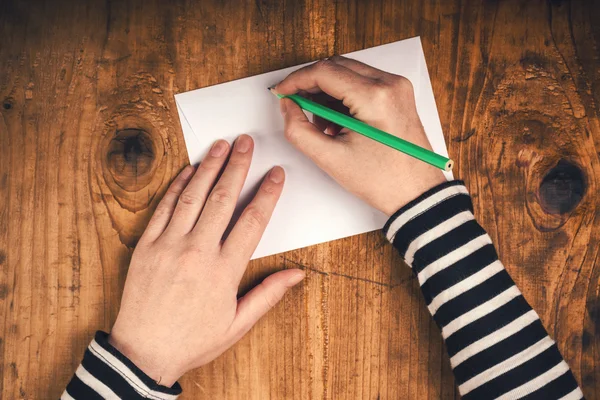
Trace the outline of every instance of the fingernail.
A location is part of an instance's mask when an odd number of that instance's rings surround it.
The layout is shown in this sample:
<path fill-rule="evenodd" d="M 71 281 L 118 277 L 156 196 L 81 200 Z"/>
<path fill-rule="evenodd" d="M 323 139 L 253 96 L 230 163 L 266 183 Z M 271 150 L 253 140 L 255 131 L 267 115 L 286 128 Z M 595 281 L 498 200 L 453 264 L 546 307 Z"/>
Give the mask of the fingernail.
<path fill-rule="evenodd" d="M 227 146 L 225 142 L 226 141 L 220 140 L 216 142 L 215 142 L 212 147 L 209 153 L 212 157 L 218 157 L 222 156 L 225 153 Z"/>
<path fill-rule="evenodd" d="M 303 271 L 301 271 L 299 272 L 288 279 L 287 284 L 287 285 L 292 286 L 296 285 L 298 283 L 304 279 L 306 275 L 305 274 Z"/>
<path fill-rule="evenodd" d="M 285 175 L 284 170 L 280 167 L 275 167 L 270 171 L 269 175 L 269 179 L 273 182 L 277 184 L 282 183 L 285 177 Z"/>
<path fill-rule="evenodd" d="M 286 101 L 285 99 L 281 99 L 280 102 L 280 110 L 281 114 L 285 116 L 287 109 L 286 105 Z"/>
<path fill-rule="evenodd" d="M 245 136 L 240 136 L 236 141 L 235 146 L 235 150 L 240 153 L 245 153 L 250 149 L 251 145 L 251 140 L 249 136 L 243 135 Z"/>
<path fill-rule="evenodd" d="M 181 173 L 181 177 L 186 180 L 190 178 L 193 173 L 194 169 L 194 167 L 190 165 L 187 165 Z"/>

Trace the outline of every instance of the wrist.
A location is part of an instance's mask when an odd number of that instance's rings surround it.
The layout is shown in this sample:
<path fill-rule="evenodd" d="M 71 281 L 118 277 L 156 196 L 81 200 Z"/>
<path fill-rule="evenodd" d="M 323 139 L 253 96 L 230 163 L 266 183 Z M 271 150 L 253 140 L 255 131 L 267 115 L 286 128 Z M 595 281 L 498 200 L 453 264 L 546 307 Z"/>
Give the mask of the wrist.
<path fill-rule="evenodd" d="M 162 359 L 158 355 L 156 346 L 149 345 L 139 340 L 128 340 L 119 329 L 113 329 L 108 337 L 108 343 L 128 359 L 145 374 L 155 382 L 160 385 L 168 387 L 172 387 L 183 374 L 170 360 Z"/>
<path fill-rule="evenodd" d="M 392 193 L 388 192 L 385 199 L 378 203 L 377 208 L 389 217 L 410 202 L 429 190 L 447 181 L 442 171 L 434 167 L 428 165 L 424 165 L 418 171 L 414 171 L 413 176 L 419 176 L 419 178 L 409 182 L 400 182 L 400 185 L 394 186 Z M 422 161 L 414 161 L 419 163 Z"/>

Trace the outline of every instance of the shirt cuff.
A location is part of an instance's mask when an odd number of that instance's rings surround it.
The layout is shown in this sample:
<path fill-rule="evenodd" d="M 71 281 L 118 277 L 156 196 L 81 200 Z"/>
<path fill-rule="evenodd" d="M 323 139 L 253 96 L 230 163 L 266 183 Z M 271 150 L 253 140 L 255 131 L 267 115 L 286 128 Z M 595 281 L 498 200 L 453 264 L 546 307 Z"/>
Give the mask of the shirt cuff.
<path fill-rule="evenodd" d="M 473 209 L 471 199 L 463 181 L 455 180 L 453 181 L 445 182 L 429 190 L 404 206 L 390 217 L 383 229 L 384 233 L 389 241 L 396 247 L 409 266 L 412 264 L 412 258 L 417 249 L 426 244 L 424 241 L 434 239 L 422 236 L 436 227 L 435 232 L 430 232 L 429 237 L 434 233 L 438 237 L 451 230 L 467 219 L 473 219 Z M 457 220 L 455 224 L 446 222 L 453 218 Z"/>
<path fill-rule="evenodd" d="M 157 383 L 108 342 L 108 334 L 99 330 L 85 352 L 83 361 L 77 370 L 74 377 L 67 387 L 61 399 L 69 399 L 92 398 L 99 395 L 104 398 L 150 399 L 157 400 L 175 400 L 182 391 L 181 386 L 177 382 L 170 388 Z"/>

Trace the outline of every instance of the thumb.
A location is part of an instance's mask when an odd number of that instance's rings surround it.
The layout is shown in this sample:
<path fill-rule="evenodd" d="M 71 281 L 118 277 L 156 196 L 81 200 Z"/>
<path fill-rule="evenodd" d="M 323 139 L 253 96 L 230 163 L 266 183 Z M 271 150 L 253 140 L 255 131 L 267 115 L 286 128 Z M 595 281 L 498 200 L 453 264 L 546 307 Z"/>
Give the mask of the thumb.
<path fill-rule="evenodd" d="M 244 336 L 255 324 L 264 315 L 280 301 L 288 290 L 305 278 L 305 273 L 299 269 L 289 269 L 277 272 L 267 277 L 259 284 L 238 300 L 237 310 L 235 318 L 230 328 L 232 345 Z"/>
<path fill-rule="evenodd" d="M 333 162 L 335 166 L 337 155 L 341 155 L 343 143 L 331 136 L 327 135 L 310 122 L 302 109 L 293 101 L 287 98 L 281 98 L 280 103 L 281 111 L 284 118 L 284 131 L 286 139 L 295 147 L 306 155 L 321 168 L 327 171 L 327 166 Z"/>

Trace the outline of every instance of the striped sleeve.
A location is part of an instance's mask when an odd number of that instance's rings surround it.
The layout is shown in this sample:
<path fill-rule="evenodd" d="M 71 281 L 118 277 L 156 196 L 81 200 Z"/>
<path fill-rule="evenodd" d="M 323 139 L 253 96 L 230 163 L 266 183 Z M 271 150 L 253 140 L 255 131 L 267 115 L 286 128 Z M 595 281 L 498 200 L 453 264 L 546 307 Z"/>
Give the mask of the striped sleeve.
<path fill-rule="evenodd" d="M 444 338 L 457 385 L 463 399 L 582 399 L 583 395 L 573 375 L 554 342 L 548 335 L 537 314 L 529 305 L 499 260 L 491 239 L 474 218 L 471 199 L 462 181 L 450 181 L 434 188 L 405 206 L 391 217 L 383 231 L 416 275 L 427 305 Z"/>
<path fill-rule="evenodd" d="M 116 349 L 108 343 L 108 334 L 99 330 L 86 350 L 83 360 L 62 395 L 60 400 L 83 399 L 136 399 L 175 400 L 182 391 L 178 382 L 169 388 L 156 383 Z"/>

